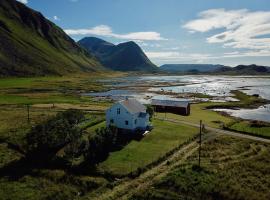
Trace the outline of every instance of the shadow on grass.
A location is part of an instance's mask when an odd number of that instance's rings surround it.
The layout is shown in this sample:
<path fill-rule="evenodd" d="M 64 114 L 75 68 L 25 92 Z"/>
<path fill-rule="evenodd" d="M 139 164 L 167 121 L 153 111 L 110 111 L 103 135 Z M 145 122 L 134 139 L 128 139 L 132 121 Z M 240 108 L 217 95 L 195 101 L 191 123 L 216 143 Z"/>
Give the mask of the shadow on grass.
<path fill-rule="evenodd" d="M 90 164 L 88 161 L 84 160 L 81 164 L 72 166 L 62 159 L 55 157 L 56 151 L 52 153 L 48 156 L 28 156 L 20 146 L 12 144 L 13 143 L 8 144 L 8 147 L 24 155 L 20 160 L 16 160 L 11 162 L 0 169 L 0 177 L 5 177 L 11 180 L 18 180 L 26 175 L 36 176 L 36 170 L 47 169 L 55 170 L 58 169 L 64 170 L 70 174 L 77 175 L 83 175 L 102 176 L 107 179 L 113 179 L 113 176 L 101 174 L 97 171 L 96 166 L 97 164 L 106 160 L 111 152 L 118 151 L 122 149 L 127 145 L 133 140 L 140 141 L 143 137 L 142 133 L 138 132 L 131 134 L 124 131 L 120 131 L 116 139 L 115 144 L 112 149 L 99 157 L 97 162 Z M 0 141 L 0 142 L 5 143 L 7 141 Z"/>

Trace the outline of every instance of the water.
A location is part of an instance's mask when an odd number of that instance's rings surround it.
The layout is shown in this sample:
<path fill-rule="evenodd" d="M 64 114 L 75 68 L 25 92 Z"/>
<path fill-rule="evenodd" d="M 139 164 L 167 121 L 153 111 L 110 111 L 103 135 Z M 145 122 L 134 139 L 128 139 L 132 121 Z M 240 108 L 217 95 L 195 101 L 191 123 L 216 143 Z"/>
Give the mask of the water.
<path fill-rule="evenodd" d="M 189 93 L 199 93 L 212 96 L 212 98 L 190 98 L 189 101 L 212 101 L 216 102 L 237 101 L 231 92 L 233 90 L 239 90 L 250 95 L 257 94 L 261 97 L 270 100 L 270 76 L 212 76 L 190 75 L 185 76 L 137 76 L 117 78 L 108 80 L 100 80 L 106 85 L 114 89 L 104 93 L 91 93 L 87 95 L 100 97 L 101 96 L 110 98 L 116 100 L 122 99 L 126 97 L 133 97 L 138 99 L 143 103 L 148 103 L 152 99 L 170 99 L 175 97 L 167 94 L 163 95 L 157 93 L 163 92 L 174 93 L 181 95 Z M 222 111 L 226 112 L 233 116 L 245 119 L 260 120 L 270 122 L 270 113 L 269 104 L 256 109 L 238 109 L 240 110 L 223 109 Z"/>
<path fill-rule="evenodd" d="M 160 91 L 158 90 L 170 91 L 178 93 L 200 93 L 213 96 L 223 96 L 227 97 L 233 95 L 229 92 L 232 90 L 238 90 L 242 91 L 247 94 L 258 94 L 262 97 L 266 99 L 270 99 L 270 77 L 264 77 L 242 76 L 183 76 L 176 79 L 169 78 L 169 81 L 175 80 L 173 81 L 179 81 L 186 84 L 182 86 L 173 86 L 157 88 L 151 88 L 150 91 Z M 167 78 L 166 76 L 162 77 L 159 77 L 166 80 Z M 144 77 L 143 79 L 148 79 L 148 77 Z"/>
<path fill-rule="evenodd" d="M 270 104 L 262 106 L 258 107 L 260 108 L 254 109 L 241 109 L 237 110 L 227 109 L 213 109 L 216 111 L 220 111 L 225 112 L 231 115 L 232 116 L 239 118 L 251 120 L 256 120 L 261 121 L 270 122 Z"/>

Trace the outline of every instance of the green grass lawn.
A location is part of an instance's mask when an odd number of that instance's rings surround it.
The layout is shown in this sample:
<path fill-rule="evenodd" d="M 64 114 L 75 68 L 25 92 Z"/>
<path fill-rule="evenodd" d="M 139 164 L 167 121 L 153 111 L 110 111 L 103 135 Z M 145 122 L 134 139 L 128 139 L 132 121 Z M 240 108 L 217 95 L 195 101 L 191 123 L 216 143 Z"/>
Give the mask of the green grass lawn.
<path fill-rule="evenodd" d="M 269 124 L 268 124 L 264 126 L 259 127 L 257 126 L 253 126 L 251 122 L 247 121 L 239 121 L 234 123 L 233 123 L 228 126 L 229 129 L 232 130 L 238 131 L 244 133 L 250 134 L 258 136 L 267 137 L 265 138 L 270 138 L 270 128 Z"/>
<path fill-rule="evenodd" d="M 180 145 L 189 139 L 193 137 L 198 133 L 198 129 L 189 126 L 183 125 L 178 124 L 160 120 L 153 120 L 154 129 L 140 141 L 132 141 L 120 151 L 113 152 L 109 155 L 108 159 L 98 165 L 99 170 L 104 171 L 111 173 L 115 175 L 124 175 L 129 173 L 139 168 L 142 168 L 151 163 L 162 157 L 167 153 Z"/>
<path fill-rule="evenodd" d="M 83 137 L 87 138 L 89 136 L 94 136 L 96 132 L 94 132 L 98 129 L 106 126 L 106 120 L 105 122 L 103 118 L 103 121 L 101 118 L 101 122 L 99 121 L 97 121 L 98 123 L 92 126 L 89 126 L 86 130 L 85 128 L 86 134 L 83 135 Z"/>
<path fill-rule="evenodd" d="M 210 104 L 211 103 L 202 103 L 200 104 L 191 104 L 191 114 L 188 116 L 184 116 L 170 113 L 166 113 L 166 118 L 173 119 L 181 120 L 199 124 L 200 120 L 202 120 L 204 124 L 208 125 L 209 126 L 217 128 L 221 127 L 222 123 L 224 123 L 226 124 L 232 121 L 233 121 L 233 119 L 229 117 L 223 116 L 214 111 L 208 110 L 204 108 Z M 156 116 L 160 118 L 164 118 L 165 117 L 165 113 L 156 113 Z"/>
<path fill-rule="evenodd" d="M 103 121 L 103 120 L 97 124 L 94 125 L 86 129 L 87 132 L 94 132 L 95 130 L 106 126 L 106 121 Z"/>

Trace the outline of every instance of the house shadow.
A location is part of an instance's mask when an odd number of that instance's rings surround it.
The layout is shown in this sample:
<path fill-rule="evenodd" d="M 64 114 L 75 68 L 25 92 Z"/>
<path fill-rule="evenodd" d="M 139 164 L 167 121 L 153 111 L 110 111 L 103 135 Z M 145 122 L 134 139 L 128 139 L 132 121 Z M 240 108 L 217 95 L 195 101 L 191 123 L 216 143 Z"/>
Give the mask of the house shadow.
<path fill-rule="evenodd" d="M 138 130 L 134 131 L 122 129 L 118 129 L 118 132 L 116 140 L 116 146 L 115 150 L 120 150 L 130 143 L 130 142 L 134 140 L 136 141 L 140 141 L 145 136 L 143 135 L 145 131 L 141 130 Z"/>
<path fill-rule="evenodd" d="M 117 133 L 117 137 L 114 140 L 114 145 L 103 154 L 101 155 L 100 156 L 97 162 L 89 164 L 88 160 L 75 167 L 71 169 L 72 173 L 74 173 L 78 175 L 89 175 L 90 172 L 92 175 L 101 176 L 108 179 L 114 178 L 113 175 L 104 173 L 105 172 L 100 172 L 97 168 L 98 164 L 103 162 L 104 161 L 109 157 L 110 153 L 114 152 L 119 151 L 126 147 L 130 142 L 135 141 L 141 141 L 144 136 L 144 131 L 136 130 L 138 131 L 131 131 L 124 129 L 118 129 Z"/>
<path fill-rule="evenodd" d="M 26 175 L 37 176 L 36 171 L 40 169 L 50 169 L 52 170 L 57 169 L 61 169 L 71 174 L 78 175 L 85 175 L 104 176 L 104 174 L 99 173 L 97 169 L 97 165 L 102 162 L 106 160 L 109 156 L 111 152 L 115 152 L 121 150 L 131 142 L 134 141 L 138 141 L 142 140 L 144 131 L 136 130 L 138 131 L 121 130 L 119 129 L 116 137 L 114 141 L 114 145 L 100 156 L 98 160 L 94 163 L 90 163 L 86 161 L 77 166 L 70 166 L 66 164 L 63 160 L 59 160 L 43 159 L 39 162 L 40 158 L 28 157 L 25 155 L 19 160 L 15 160 L 4 166 L 0 170 L 0 177 L 6 177 L 11 180 L 18 180 Z M 53 157 L 53 155 L 50 156 Z"/>

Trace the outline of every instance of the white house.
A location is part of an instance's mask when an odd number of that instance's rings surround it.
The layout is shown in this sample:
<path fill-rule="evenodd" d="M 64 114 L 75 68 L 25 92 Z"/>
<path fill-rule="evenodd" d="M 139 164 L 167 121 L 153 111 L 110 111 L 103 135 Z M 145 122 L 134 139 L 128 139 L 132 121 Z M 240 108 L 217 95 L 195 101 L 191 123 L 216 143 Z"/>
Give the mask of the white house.
<path fill-rule="evenodd" d="M 149 115 L 146 111 L 146 107 L 135 99 L 127 99 L 118 102 L 111 106 L 106 112 L 106 123 L 108 127 L 111 124 L 115 125 L 117 128 L 124 129 L 133 130 L 131 131 L 140 130 L 147 130 L 150 124 L 149 121 Z"/>

